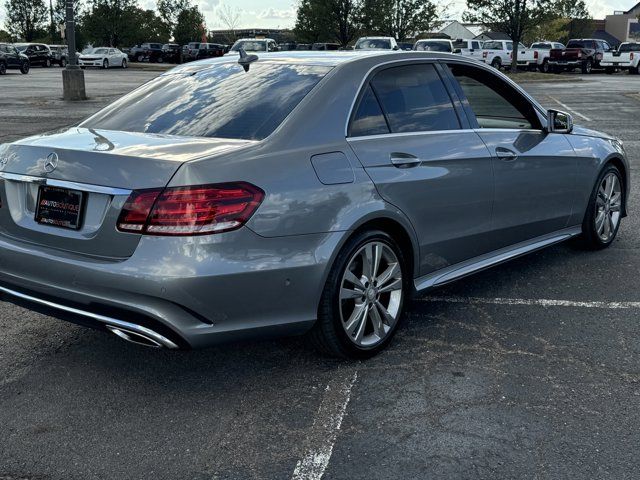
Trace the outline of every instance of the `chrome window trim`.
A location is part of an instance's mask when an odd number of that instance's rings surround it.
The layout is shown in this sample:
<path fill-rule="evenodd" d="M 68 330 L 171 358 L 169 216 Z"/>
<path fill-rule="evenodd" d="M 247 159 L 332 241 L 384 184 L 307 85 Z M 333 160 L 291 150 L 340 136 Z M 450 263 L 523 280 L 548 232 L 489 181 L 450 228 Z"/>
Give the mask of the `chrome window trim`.
<path fill-rule="evenodd" d="M 349 137 L 349 126 L 355 110 L 356 104 L 365 85 L 374 71 L 386 66 L 391 65 L 412 62 L 416 64 L 423 63 L 431 64 L 440 62 L 451 63 L 458 63 L 482 69 L 500 78 L 511 86 L 528 101 L 541 116 L 546 120 L 546 112 L 542 106 L 522 88 L 508 77 L 500 72 L 485 64 L 480 64 L 475 61 L 467 60 L 462 57 L 452 54 L 452 58 L 443 57 L 435 58 L 418 58 L 396 59 L 377 64 L 369 69 L 363 77 L 352 101 L 346 120 L 344 133 L 347 140 L 355 139 L 401 135 L 403 134 L 393 133 L 373 136 L 357 137 Z M 411 134 L 430 133 L 442 133 L 442 131 L 432 131 L 428 132 L 416 132 Z M 488 130 L 503 130 L 505 129 L 480 129 L 485 131 Z M 542 131 L 535 128 L 534 131 Z M 510 128 L 505 130 L 514 131 Z"/>
<path fill-rule="evenodd" d="M 414 132 L 404 132 L 374 135 L 353 137 L 347 137 L 347 142 L 357 142 L 361 141 L 399 137 L 418 136 L 424 136 L 438 134 L 465 133 L 469 133 L 471 132 L 479 134 L 483 132 L 508 132 L 531 133 L 544 133 L 544 131 L 539 129 L 520 129 L 516 128 L 512 129 L 508 128 L 479 128 L 475 129 L 471 128 L 465 129 L 437 130 Z"/>
<path fill-rule="evenodd" d="M 28 175 L 5 172 L 0 172 L 0 179 L 13 181 L 58 187 L 84 191 L 84 192 L 104 194 L 116 196 L 121 195 L 130 195 L 132 190 L 83 183 L 46 178 L 47 177 L 37 177 Z"/>

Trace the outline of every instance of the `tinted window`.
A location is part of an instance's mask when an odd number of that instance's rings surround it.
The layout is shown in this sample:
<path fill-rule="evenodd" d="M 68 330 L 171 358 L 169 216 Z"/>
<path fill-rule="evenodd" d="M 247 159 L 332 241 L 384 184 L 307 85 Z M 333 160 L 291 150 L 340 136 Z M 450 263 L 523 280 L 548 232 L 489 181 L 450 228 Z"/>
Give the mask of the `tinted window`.
<path fill-rule="evenodd" d="M 550 50 L 551 48 L 551 44 L 545 43 L 535 43 L 531 45 L 532 50 L 533 49 L 541 49 Z"/>
<path fill-rule="evenodd" d="M 390 49 L 392 48 L 390 40 L 380 39 L 359 39 L 355 46 L 355 49 L 362 49 L 366 50 L 379 49 Z"/>
<path fill-rule="evenodd" d="M 453 51 L 449 42 L 439 41 L 418 41 L 413 49 L 420 51 L 428 51 L 449 52 Z"/>
<path fill-rule="evenodd" d="M 632 52 L 640 51 L 640 43 L 627 43 L 629 44 L 624 44 L 620 45 L 619 50 L 621 52 Z"/>
<path fill-rule="evenodd" d="M 253 64 L 247 74 L 240 65 L 235 63 L 222 65 L 190 75 L 174 74 L 162 76 L 146 84 L 100 112 L 82 124 L 83 127 L 101 129 L 200 137 L 211 137 L 258 140 L 264 139 L 276 129 L 294 108 L 331 68 L 320 66 Z"/>
<path fill-rule="evenodd" d="M 379 103 L 374 94 L 370 86 L 367 87 L 360 101 L 359 105 L 352 122 L 349 134 L 354 137 L 382 134 L 389 134 L 389 129 Z"/>
<path fill-rule="evenodd" d="M 450 65 L 451 71 L 458 81 L 459 86 L 466 97 L 469 105 L 481 128 L 537 129 L 541 128 L 540 122 L 534 108 L 531 103 L 511 86 L 493 74 L 482 69 L 461 65 Z"/>
<path fill-rule="evenodd" d="M 567 48 L 592 48 L 592 42 L 586 41 L 574 40 L 570 40 L 567 45 Z"/>
<path fill-rule="evenodd" d="M 442 82 L 433 65 L 424 64 L 391 68 L 381 72 L 374 77 L 372 84 L 374 90 L 381 104 L 392 133 L 458 129 L 460 126 L 450 98 Z"/>
<path fill-rule="evenodd" d="M 464 49 L 468 48 L 468 45 L 466 40 L 456 40 L 452 42 L 454 48 L 457 48 Z M 478 43 L 476 42 L 471 42 L 474 43 Z M 476 47 L 472 47 L 470 48 L 474 48 Z"/>

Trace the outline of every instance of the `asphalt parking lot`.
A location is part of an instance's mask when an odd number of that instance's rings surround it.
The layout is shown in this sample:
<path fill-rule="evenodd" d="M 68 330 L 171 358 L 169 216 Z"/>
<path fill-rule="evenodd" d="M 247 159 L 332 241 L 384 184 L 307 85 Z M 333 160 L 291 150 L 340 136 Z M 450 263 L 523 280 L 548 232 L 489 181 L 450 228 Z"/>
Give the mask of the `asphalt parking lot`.
<path fill-rule="evenodd" d="M 630 217 L 624 220 L 617 240 L 607 251 L 585 252 L 568 245 L 559 245 L 468 278 L 417 299 L 389 351 L 367 362 L 353 363 L 322 358 L 298 339 L 236 344 L 203 350 L 177 353 L 138 348 L 110 336 L 64 323 L 0 301 L 0 479 L 306 479 L 549 478 L 637 478 L 640 467 L 640 366 L 639 195 L 634 186 L 629 203 Z M 59 69 L 34 69 L 27 77 L 14 72 L 0 79 L 0 143 L 71 124 L 159 73 L 140 70 L 86 71 L 89 102 L 63 103 Z M 624 141 L 635 175 L 640 161 L 640 76 L 602 75 L 572 76 L 576 81 L 557 83 L 528 83 L 523 86 L 547 107 L 571 111 L 577 124 L 615 134 Z"/>

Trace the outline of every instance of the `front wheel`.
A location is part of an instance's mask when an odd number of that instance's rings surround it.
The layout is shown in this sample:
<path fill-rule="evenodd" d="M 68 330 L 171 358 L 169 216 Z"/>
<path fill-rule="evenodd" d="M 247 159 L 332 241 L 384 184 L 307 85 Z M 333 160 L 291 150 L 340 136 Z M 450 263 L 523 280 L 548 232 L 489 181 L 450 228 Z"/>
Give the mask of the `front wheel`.
<path fill-rule="evenodd" d="M 378 353 L 386 347 L 393 337 L 402 318 L 404 305 L 410 286 L 408 270 L 402 253 L 397 243 L 388 235 L 381 231 L 365 231 L 350 239 L 337 256 L 324 288 L 320 302 L 317 322 L 308 335 L 312 344 L 323 353 L 333 356 L 345 358 L 368 358 Z"/>
<path fill-rule="evenodd" d="M 124 70 L 125 69 L 128 67 L 126 59 L 123 59 L 122 62 L 121 66 Z"/>
<path fill-rule="evenodd" d="M 47 68 L 51 67 L 52 64 L 50 59 L 46 59 L 43 65 L 43 66 Z"/>
<path fill-rule="evenodd" d="M 67 64 L 67 60 L 63 58 L 64 59 L 61 59 L 59 63 L 60 65 L 60 67 L 65 68 Z"/>
<path fill-rule="evenodd" d="M 0 75 L 5 75 L 7 70 L 6 64 L 4 62 L 0 62 Z"/>
<path fill-rule="evenodd" d="M 616 237 L 620 224 L 624 202 L 624 192 L 621 172 L 613 165 L 609 165 L 601 173 L 592 192 L 582 228 L 582 243 L 586 248 L 596 250 L 608 247 Z"/>
<path fill-rule="evenodd" d="M 104 69 L 108 69 L 109 68 L 109 64 L 108 60 L 105 59 L 103 62 L 102 68 Z"/>
<path fill-rule="evenodd" d="M 28 62 L 27 64 L 26 62 L 22 64 L 20 68 L 20 72 L 23 74 L 28 74 L 30 70 L 30 66 Z"/>

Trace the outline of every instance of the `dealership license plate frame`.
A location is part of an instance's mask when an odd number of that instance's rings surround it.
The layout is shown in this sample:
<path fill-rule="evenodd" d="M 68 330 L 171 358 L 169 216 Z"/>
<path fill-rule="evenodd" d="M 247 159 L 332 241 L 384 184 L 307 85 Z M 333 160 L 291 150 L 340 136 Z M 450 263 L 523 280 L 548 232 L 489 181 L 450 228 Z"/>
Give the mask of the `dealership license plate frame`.
<path fill-rule="evenodd" d="M 85 192 L 78 190 L 54 186 L 44 185 L 39 185 L 35 216 L 36 222 L 43 225 L 71 230 L 78 230 L 81 228 L 85 201 Z M 41 206 L 42 200 L 49 200 L 60 202 L 68 207 Z M 67 206 L 77 206 L 77 211 L 72 210 Z"/>

